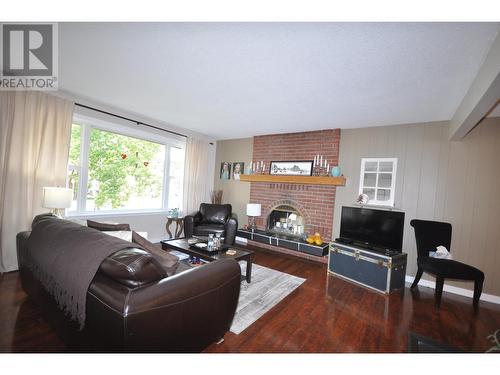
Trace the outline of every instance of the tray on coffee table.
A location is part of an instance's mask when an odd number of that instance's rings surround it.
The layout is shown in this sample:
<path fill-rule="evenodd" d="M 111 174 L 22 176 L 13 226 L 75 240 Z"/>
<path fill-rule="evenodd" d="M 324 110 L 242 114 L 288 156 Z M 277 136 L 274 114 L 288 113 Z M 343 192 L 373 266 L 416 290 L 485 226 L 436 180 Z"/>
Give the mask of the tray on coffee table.
<path fill-rule="evenodd" d="M 187 240 L 191 248 L 195 250 L 198 250 L 210 253 L 215 253 L 222 250 L 227 250 L 231 248 L 231 246 L 226 244 L 222 244 L 217 248 L 214 247 L 210 248 L 208 247 L 208 243 L 207 239 L 205 239 L 198 237 L 194 237 L 196 238 L 191 238 Z"/>
<path fill-rule="evenodd" d="M 204 260 L 209 262 L 221 259 L 233 259 L 237 261 L 246 261 L 247 265 L 246 275 L 242 275 L 242 280 L 245 279 L 249 284 L 251 281 L 251 275 L 253 251 L 245 250 L 233 245 L 225 245 L 219 250 L 210 252 L 202 249 L 198 249 L 188 242 L 189 238 L 181 238 L 179 239 L 167 240 L 161 241 L 162 248 L 165 250 L 175 250 Z M 232 250 L 236 253 L 232 255 L 226 253 L 227 250 Z"/>

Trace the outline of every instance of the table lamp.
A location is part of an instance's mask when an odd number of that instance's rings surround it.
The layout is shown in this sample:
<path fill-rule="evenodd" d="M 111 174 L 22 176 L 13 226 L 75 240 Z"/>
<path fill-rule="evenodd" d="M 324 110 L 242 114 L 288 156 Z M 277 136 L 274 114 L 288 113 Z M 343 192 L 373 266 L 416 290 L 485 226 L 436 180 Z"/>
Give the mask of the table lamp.
<path fill-rule="evenodd" d="M 42 207 L 52 209 L 52 212 L 56 215 L 61 217 L 61 210 L 63 210 L 70 207 L 72 202 L 73 196 L 73 190 L 69 188 L 55 187 L 43 187 L 43 196 Z"/>
<path fill-rule="evenodd" d="M 249 218 L 249 227 L 252 231 L 256 231 L 256 226 L 255 217 L 261 216 L 261 204 L 251 203 L 250 202 L 247 206 L 246 211 L 247 211 L 247 215 Z"/>

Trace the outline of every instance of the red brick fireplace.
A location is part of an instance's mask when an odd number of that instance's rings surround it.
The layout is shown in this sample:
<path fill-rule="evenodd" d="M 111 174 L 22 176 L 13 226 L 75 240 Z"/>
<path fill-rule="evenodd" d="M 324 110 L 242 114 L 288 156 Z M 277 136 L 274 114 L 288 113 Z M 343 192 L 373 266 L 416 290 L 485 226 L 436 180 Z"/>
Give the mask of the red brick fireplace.
<path fill-rule="evenodd" d="M 336 188 L 335 186 L 277 183 L 251 182 L 250 202 L 262 204 L 262 215 L 257 220 L 258 229 L 265 229 L 267 217 L 273 208 L 280 205 L 287 205 L 292 206 L 302 213 L 305 220 L 304 224 L 305 232 L 310 233 L 319 232 L 325 242 L 331 239 L 333 223 L 333 216 Z M 331 168 L 338 164 L 338 157 L 340 137 L 340 129 L 331 129 L 318 131 L 260 136 L 254 137 L 253 152 L 253 158 L 254 162 L 263 161 L 269 171 L 270 161 L 301 160 L 312 160 L 318 153 L 328 160 Z"/>

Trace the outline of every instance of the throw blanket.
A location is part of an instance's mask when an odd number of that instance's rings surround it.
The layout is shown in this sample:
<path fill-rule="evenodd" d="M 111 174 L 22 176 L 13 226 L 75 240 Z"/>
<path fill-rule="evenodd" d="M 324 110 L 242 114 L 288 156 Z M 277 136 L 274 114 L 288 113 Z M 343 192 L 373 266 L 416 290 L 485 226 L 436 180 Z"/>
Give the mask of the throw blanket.
<path fill-rule="evenodd" d="M 34 222 L 34 227 L 27 243 L 28 253 L 26 261 L 28 267 L 45 288 L 54 298 L 59 306 L 71 320 L 78 322 L 80 329 L 84 329 L 86 308 L 86 294 L 91 282 L 104 259 L 114 252 L 134 246 L 129 242 L 109 236 L 94 229 L 54 217 L 48 217 Z"/>

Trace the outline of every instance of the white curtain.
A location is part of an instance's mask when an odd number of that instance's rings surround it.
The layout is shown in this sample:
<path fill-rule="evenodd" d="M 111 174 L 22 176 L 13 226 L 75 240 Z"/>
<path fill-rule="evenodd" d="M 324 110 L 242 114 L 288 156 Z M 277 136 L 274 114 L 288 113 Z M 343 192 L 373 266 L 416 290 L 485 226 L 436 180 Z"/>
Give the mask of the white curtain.
<path fill-rule="evenodd" d="M 210 155 L 210 147 L 209 142 L 194 138 L 189 137 L 187 141 L 186 150 L 185 172 L 184 185 L 184 202 L 183 209 L 185 214 L 189 214 L 199 209 L 200 203 L 206 202 L 210 202 L 210 191 L 213 186 L 213 170 L 211 167 L 212 159 Z"/>
<path fill-rule="evenodd" d="M 17 91 L 19 92 L 0 92 L 0 272 L 7 272 L 17 269 L 16 242 L 16 233 L 29 229 L 34 216 L 48 210 L 42 208 L 42 187 L 47 186 L 65 186 L 73 109 L 73 102 L 40 92 Z"/>

